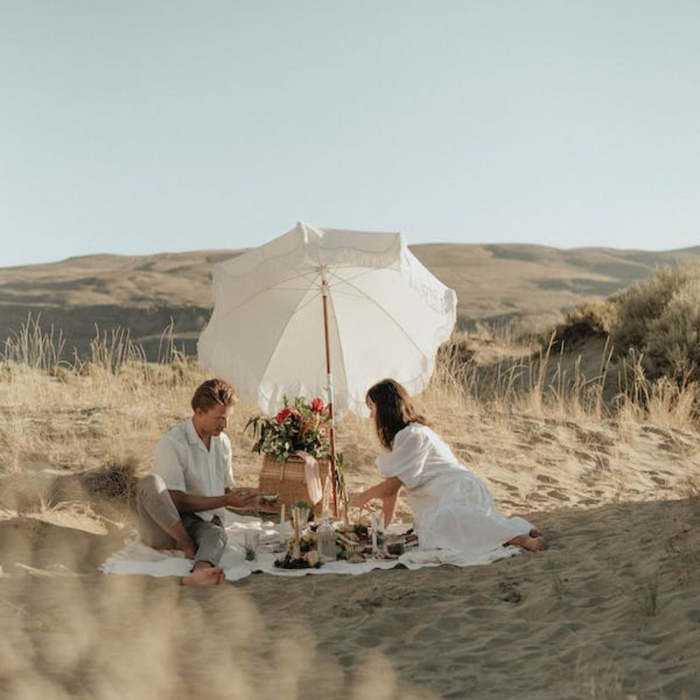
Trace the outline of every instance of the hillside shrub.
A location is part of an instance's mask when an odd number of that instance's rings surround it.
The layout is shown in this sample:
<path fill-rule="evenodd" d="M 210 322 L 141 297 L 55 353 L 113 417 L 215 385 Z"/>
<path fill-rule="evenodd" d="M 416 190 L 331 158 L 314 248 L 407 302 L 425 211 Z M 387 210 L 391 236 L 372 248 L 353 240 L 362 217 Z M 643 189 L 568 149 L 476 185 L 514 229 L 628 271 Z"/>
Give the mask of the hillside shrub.
<path fill-rule="evenodd" d="M 562 346 L 569 348 L 579 342 L 591 338 L 607 338 L 616 326 L 618 315 L 618 306 L 612 299 L 587 301 L 566 314 L 563 322 L 557 326 L 551 339 L 553 349 L 558 349 Z M 543 337 L 543 346 L 550 340 Z"/>
<path fill-rule="evenodd" d="M 660 269 L 654 276 L 635 285 L 616 297 L 614 301 L 617 306 L 617 322 L 610 334 L 618 355 L 628 355 L 630 351 L 641 353 L 643 367 L 648 378 L 652 380 L 665 376 L 681 383 L 700 380 L 700 265 Z"/>

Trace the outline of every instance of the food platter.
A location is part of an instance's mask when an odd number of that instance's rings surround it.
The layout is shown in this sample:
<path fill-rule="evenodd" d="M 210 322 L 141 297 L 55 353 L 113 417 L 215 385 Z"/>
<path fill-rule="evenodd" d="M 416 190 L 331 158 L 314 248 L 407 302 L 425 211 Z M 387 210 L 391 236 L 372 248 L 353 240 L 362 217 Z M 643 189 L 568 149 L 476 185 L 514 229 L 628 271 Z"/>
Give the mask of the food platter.
<path fill-rule="evenodd" d="M 397 559 L 407 550 L 418 545 L 418 538 L 412 529 L 398 534 L 387 534 L 378 525 L 377 518 L 373 516 L 367 521 L 362 519 L 355 523 L 341 521 L 330 522 L 326 519 L 319 521 L 308 522 L 299 528 L 295 527 L 293 535 L 280 543 L 275 567 L 283 569 L 296 569 L 319 568 L 330 561 L 344 560 L 350 563 L 359 563 L 371 560 L 388 560 Z M 329 550 L 326 538 L 329 532 L 332 544 Z"/>

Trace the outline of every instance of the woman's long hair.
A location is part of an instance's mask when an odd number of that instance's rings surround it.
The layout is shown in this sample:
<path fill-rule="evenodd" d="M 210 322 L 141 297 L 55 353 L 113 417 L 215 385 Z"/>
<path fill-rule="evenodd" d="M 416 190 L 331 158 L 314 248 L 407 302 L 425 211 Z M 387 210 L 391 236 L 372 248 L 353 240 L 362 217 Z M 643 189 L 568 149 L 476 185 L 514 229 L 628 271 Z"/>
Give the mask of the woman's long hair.
<path fill-rule="evenodd" d="M 430 425 L 426 418 L 419 413 L 405 388 L 394 379 L 385 379 L 373 385 L 367 392 L 366 398 L 371 400 L 375 405 L 375 426 L 380 443 L 391 451 L 394 436 L 411 422 L 419 423 L 425 425 Z"/>

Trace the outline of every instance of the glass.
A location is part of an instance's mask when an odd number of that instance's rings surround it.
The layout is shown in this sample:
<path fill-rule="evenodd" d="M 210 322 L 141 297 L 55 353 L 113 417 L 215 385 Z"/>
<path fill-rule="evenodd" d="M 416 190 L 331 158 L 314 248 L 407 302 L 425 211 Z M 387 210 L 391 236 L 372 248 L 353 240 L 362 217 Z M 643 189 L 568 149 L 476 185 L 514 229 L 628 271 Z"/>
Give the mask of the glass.
<path fill-rule="evenodd" d="M 258 549 L 261 536 L 260 532 L 256 530 L 246 530 L 244 533 L 244 544 L 246 552 L 246 560 L 253 560 L 257 558 Z"/>

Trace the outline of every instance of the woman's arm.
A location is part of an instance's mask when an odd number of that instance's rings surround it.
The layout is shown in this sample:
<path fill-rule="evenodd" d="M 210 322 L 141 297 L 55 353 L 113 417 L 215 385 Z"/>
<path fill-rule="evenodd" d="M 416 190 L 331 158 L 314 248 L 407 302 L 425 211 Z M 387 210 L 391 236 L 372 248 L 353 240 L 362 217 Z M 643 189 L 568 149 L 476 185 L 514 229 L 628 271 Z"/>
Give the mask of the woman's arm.
<path fill-rule="evenodd" d="M 359 494 L 354 495 L 351 502 L 351 505 L 362 507 L 369 501 L 375 499 L 385 499 L 393 496 L 395 500 L 397 493 L 403 485 L 400 479 L 396 477 L 390 477 L 376 485 Z"/>
<path fill-rule="evenodd" d="M 384 516 L 384 527 L 387 528 L 390 524 L 394 514 L 398 495 L 398 490 L 394 494 L 384 497 L 382 501 L 382 505 Z"/>

